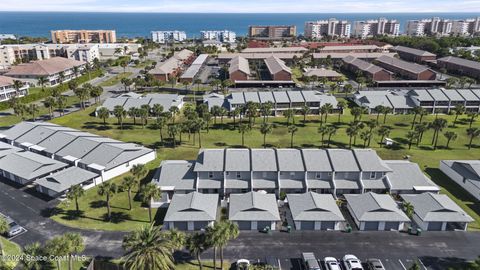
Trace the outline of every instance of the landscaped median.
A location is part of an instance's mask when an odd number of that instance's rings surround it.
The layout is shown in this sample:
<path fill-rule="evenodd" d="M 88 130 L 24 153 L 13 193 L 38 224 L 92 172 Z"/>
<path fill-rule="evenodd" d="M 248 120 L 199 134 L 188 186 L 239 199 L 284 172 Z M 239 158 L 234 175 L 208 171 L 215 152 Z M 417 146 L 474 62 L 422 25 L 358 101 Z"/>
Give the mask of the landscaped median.
<path fill-rule="evenodd" d="M 452 127 L 454 115 L 438 115 L 448 121 L 448 127 L 444 128 L 439 137 L 439 147 L 435 151 L 431 145 L 433 130 L 426 131 L 421 144 L 408 149 L 408 142 L 405 138 L 407 133 L 411 130 L 412 115 L 388 115 L 384 125 L 382 118 L 379 123 L 390 128 L 390 137 L 400 144 L 396 147 L 389 149 L 379 146 L 380 136 L 375 133 L 370 146 L 384 159 L 402 159 L 408 156 L 411 160 L 419 165 L 445 193 L 464 209 L 471 216 L 476 220 L 469 225 L 469 230 L 480 230 L 480 203 L 438 170 L 440 160 L 465 159 L 477 159 L 480 154 L 480 150 L 478 146 L 467 149 L 469 139 L 466 133 L 468 126 L 467 116 L 460 116 L 456 127 Z M 95 108 L 88 108 L 87 110 L 73 113 L 53 120 L 54 123 L 83 130 L 126 142 L 135 142 L 151 148 L 157 148 L 158 157 L 155 161 L 148 164 L 150 175 L 145 178 L 145 183 L 151 180 L 154 171 L 162 160 L 191 160 L 196 158 L 198 151 L 198 133 L 194 144 L 193 135 L 189 137 L 186 133 L 182 135 L 182 144 L 178 145 L 179 137 L 177 133 L 177 145 L 174 149 L 166 127 L 163 131 L 166 147 L 162 146 L 160 142 L 159 130 L 152 127 L 153 119 L 149 120 L 149 124 L 144 128 L 139 124 L 133 126 L 133 119 L 127 118 L 124 122 L 124 130 L 120 129 L 116 118 L 111 117 L 106 120 L 107 124 L 103 125 L 103 120 L 90 116 Z M 125 216 L 117 223 L 103 221 L 102 216 L 107 212 L 103 204 L 105 199 L 98 195 L 95 188 L 87 191 L 85 196 L 80 199 L 80 207 L 85 217 L 70 219 L 68 214 L 54 215 L 54 219 L 67 225 L 76 227 L 113 230 L 130 230 L 148 223 L 148 209 L 137 199 L 134 203 L 134 209 L 129 212 L 126 192 L 118 193 L 112 200 L 113 211 Z M 242 135 L 233 125 L 231 119 L 225 119 L 222 125 L 219 118 L 215 126 L 212 118 L 209 131 L 201 131 L 202 148 L 241 147 Z M 302 115 L 295 118 L 298 129 L 294 137 L 294 147 L 321 148 L 321 135 L 317 132 L 320 125 L 318 120 L 319 116 L 309 116 L 304 124 Z M 268 147 L 290 147 L 291 137 L 284 117 L 269 118 L 269 123 L 274 123 L 275 127 L 271 133 L 266 136 L 266 143 Z M 348 125 L 353 119 L 348 110 L 338 121 L 338 115 L 329 115 L 327 125 L 336 127 L 336 133 L 333 137 L 329 147 L 348 147 L 349 137 L 346 132 Z M 257 118 L 254 128 L 244 133 L 245 147 L 263 148 L 263 137 L 260 131 L 261 118 Z M 447 131 L 454 131 L 459 136 L 455 141 L 451 141 L 448 150 L 445 146 L 447 139 L 442 135 Z M 74 204 L 65 202 L 60 205 L 61 209 L 67 212 L 74 210 Z M 364 142 L 358 134 L 357 142 L 353 147 L 362 148 Z M 435 115 L 428 115 L 423 117 L 423 122 L 430 122 L 435 119 Z M 376 118 L 376 115 L 362 115 L 362 121 Z M 123 176 L 115 179 L 115 183 L 120 183 Z M 475 122 L 472 127 L 480 127 L 479 122 Z M 160 222 L 162 214 L 156 216 Z M 473 143 L 479 145 L 478 138 Z M 183 120 L 177 119 L 177 123 Z"/>
<path fill-rule="evenodd" d="M 120 83 L 123 78 L 127 78 L 131 76 L 134 73 L 130 72 L 123 72 L 101 83 L 99 85 L 103 87 L 108 87 L 113 86 Z"/>

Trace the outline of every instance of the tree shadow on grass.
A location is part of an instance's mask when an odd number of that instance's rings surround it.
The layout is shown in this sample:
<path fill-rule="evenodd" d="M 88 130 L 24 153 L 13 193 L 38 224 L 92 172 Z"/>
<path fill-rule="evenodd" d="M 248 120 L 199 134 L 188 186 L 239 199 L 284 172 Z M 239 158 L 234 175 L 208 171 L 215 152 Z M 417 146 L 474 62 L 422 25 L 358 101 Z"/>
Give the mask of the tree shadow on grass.
<path fill-rule="evenodd" d="M 96 200 L 98 201 L 91 201 L 89 205 L 90 205 L 90 208 L 99 208 L 106 207 L 107 205 L 106 201 L 100 200 Z"/>
<path fill-rule="evenodd" d="M 62 219 L 71 221 L 73 220 L 77 220 L 84 216 L 84 211 L 68 210 L 66 212 L 65 211 L 61 217 Z"/>
<path fill-rule="evenodd" d="M 411 125 L 412 124 L 402 123 L 395 123 L 394 126 L 401 127 L 406 127 Z"/>
<path fill-rule="evenodd" d="M 132 220 L 131 215 L 127 213 L 121 212 L 111 212 L 111 216 L 109 220 L 108 217 L 108 216 L 106 212 L 103 216 L 102 214 L 102 219 L 111 223 L 118 224 L 124 222 L 128 220 Z"/>
<path fill-rule="evenodd" d="M 480 216 L 480 202 L 471 195 L 462 187 L 456 183 L 452 180 L 439 169 L 437 168 L 429 168 L 431 167 L 425 169 L 425 172 L 429 175 L 433 182 L 438 185 L 444 188 L 454 196 L 458 199 L 462 201 L 473 211 Z"/>
<path fill-rule="evenodd" d="M 64 210 L 58 207 L 48 207 L 50 208 L 45 208 L 40 211 L 40 215 L 43 217 L 48 218 L 58 215 L 63 214 L 64 212 Z"/>
<path fill-rule="evenodd" d="M 224 147 L 228 146 L 228 144 L 224 142 L 218 142 L 214 143 L 214 145 L 220 147 Z"/>

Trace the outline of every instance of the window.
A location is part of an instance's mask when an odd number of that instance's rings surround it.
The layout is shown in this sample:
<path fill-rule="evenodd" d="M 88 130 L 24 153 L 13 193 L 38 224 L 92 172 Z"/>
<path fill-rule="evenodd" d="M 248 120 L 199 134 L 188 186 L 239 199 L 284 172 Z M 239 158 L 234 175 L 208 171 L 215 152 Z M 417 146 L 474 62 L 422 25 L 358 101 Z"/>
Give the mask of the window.
<path fill-rule="evenodd" d="M 328 176 L 332 176 L 332 172 L 328 172 Z"/>
<path fill-rule="evenodd" d="M 293 177 L 295 176 L 295 172 L 290 172 L 290 176 Z"/>
<path fill-rule="evenodd" d="M 262 172 L 262 177 L 265 178 L 267 177 L 267 172 Z"/>
<path fill-rule="evenodd" d="M 370 179 L 375 179 L 376 177 L 376 173 L 374 172 L 370 172 Z"/>
<path fill-rule="evenodd" d="M 321 177 L 321 173 L 317 172 L 315 175 L 316 180 L 317 179 L 320 179 Z"/>
<path fill-rule="evenodd" d="M 208 172 L 208 178 L 213 178 L 213 172 Z"/>
<path fill-rule="evenodd" d="M 236 177 L 238 179 L 242 178 L 241 177 L 241 173 L 239 172 L 237 172 Z"/>
<path fill-rule="evenodd" d="M 230 172 L 227 171 L 226 174 L 228 177 L 230 174 Z"/>

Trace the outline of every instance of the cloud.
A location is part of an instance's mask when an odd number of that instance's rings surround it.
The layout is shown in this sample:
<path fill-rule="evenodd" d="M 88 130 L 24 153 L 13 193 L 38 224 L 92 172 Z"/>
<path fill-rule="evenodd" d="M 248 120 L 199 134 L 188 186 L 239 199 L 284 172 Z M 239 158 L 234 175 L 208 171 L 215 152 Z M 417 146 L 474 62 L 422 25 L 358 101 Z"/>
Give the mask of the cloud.
<path fill-rule="evenodd" d="M 368 12 L 372 13 L 407 12 L 471 12 L 480 11 L 480 0 L 455 1 L 451 0 L 408 0 L 404 1 L 396 0 L 365 0 L 361 1 L 347 0 L 299 0 L 295 1 L 279 0 L 186 0 L 179 1 L 167 0 L 139 0 L 135 1 L 127 0 L 31 0 L 1 0 L 0 10 L 5 11 L 62 11 L 93 12 L 189 12 L 247 13 L 315 13 Z"/>

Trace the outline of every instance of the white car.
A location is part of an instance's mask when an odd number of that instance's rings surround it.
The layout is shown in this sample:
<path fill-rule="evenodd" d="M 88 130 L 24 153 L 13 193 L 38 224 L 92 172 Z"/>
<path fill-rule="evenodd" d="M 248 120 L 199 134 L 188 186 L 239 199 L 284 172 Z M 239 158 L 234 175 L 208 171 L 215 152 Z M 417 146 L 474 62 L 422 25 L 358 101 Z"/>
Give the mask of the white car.
<path fill-rule="evenodd" d="M 345 270 L 364 270 L 364 268 L 362 266 L 361 262 L 356 256 L 352 255 L 349 254 L 344 256 L 342 261 L 345 268 Z"/>
<path fill-rule="evenodd" d="M 236 265 L 236 269 L 239 270 L 248 270 L 250 265 L 250 264 L 249 260 L 243 259 L 239 259 L 238 261 L 237 259 Z"/>
<path fill-rule="evenodd" d="M 328 270 L 341 270 L 339 262 L 335 258 L 331 257 L 325 257 L 324 260 L 325 268 Z"/>

